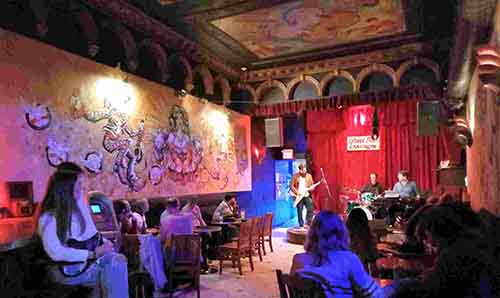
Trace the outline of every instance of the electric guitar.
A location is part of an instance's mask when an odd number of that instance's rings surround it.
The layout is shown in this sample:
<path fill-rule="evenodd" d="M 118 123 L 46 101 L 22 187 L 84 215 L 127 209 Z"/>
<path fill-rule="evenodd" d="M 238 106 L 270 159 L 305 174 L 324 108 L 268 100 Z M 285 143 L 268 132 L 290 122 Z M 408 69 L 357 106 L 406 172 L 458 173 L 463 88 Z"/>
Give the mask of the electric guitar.
<path fill-rule="evenodd" d="M 307 188 L 306 187 L 306 191 L 303 193 L 298 193 L 296 194 L 291 191 L 290 194 L 293 198 L 294 196 L 294 204 L 293 202 L 294 207 L 298 207 L 297 206 L 305 197 L 309 196 L 309 191 L 313 190 L 316 187 L 324 181 L 324 178 L 321 179 L 321 180 Z"/>

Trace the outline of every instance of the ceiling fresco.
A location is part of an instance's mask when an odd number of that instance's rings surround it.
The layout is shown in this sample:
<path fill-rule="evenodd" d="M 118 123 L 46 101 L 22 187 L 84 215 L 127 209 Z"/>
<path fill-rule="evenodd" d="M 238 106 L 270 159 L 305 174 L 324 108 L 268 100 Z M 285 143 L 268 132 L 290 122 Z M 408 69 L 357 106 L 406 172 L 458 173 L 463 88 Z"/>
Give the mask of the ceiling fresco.
<path fill-rule="evenodd" d="M 402 0 L 301 0 L 246 12 L 218 19 L 212 20 L 211 24 L 238 42 L 251 52 L 261 59 L 291 54 L 341 45 L 403 33 L 406 31 L 405 15 Z"/>

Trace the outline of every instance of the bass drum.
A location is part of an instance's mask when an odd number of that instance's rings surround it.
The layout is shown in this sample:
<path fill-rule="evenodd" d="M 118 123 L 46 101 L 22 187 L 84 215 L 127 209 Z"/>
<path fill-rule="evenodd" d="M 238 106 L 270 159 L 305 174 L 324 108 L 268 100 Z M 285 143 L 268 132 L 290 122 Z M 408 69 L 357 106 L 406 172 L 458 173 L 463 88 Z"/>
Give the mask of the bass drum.
<path fill-rule="evenodd" d="M 349 214 L 355 210 L 357 209 L 361 209 L 366 215 L 369 221 L 372 221 L 374 218 L 372 212 L 366 207 L 360 206 L 356 206 L 358 207 L 351 208 L 353 209 L 349 211 Z"/>

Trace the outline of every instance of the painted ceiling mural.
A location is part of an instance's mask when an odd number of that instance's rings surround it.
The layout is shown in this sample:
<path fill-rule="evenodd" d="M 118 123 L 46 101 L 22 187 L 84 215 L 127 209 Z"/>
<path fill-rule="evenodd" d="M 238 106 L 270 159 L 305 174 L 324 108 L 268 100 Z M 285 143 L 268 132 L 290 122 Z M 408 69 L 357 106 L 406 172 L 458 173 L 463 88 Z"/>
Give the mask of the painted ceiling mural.
<path fill-rule="evenodd" d="M 98 64 L 26 38 L 0 31 L 0 75 L 6 80 L 0 80 L 0 112 L 3 116 L 0 120 L 0 152 L 8 154 L 9 158 L 3 159 L 0 169 L 0 178 L 9 181 L 33 181 L 35 189 L 35 198 L 40 199 L 43 195 L 48 178 L 58 164 L 64 161 L 76 162 L 85 169 L 88 190 L 98 190 L 114 198 L 146 196 L 159 196 L 251 190 L 250 141 L 250 118 L 228 110 L 220 106 L 202 102 L 188 95 L 180 99 L 176 97 L 173 90 Z M 22 169 L 18 171 L 7 171 L 14 167 Z M 34 50 L 40 55 L 32 55 Z"/>
<path fill-rule="evenodd" d="M 256 10 L 211 21 L 213 25 L 243 45 L 260 58 L 266 58 L 356 42 L 406 32 L 405 18 L 402 0 L 301 0 Z"/>

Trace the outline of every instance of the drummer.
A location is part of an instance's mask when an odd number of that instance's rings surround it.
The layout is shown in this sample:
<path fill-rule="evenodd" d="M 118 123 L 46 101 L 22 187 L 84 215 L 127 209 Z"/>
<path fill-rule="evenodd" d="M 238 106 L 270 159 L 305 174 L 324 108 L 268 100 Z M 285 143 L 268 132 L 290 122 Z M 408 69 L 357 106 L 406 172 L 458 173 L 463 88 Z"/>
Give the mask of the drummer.
<path fill-rule="evenodd" d="M 368 183 L 362 188 L 361 193 L 371 193 L 377 196 L 382 194 L 384 190 L 384 188 L 377 180 L 377 174 L 373 173 L 372 172 L 369 176 L 370 179 L 369 183 Z"/>

